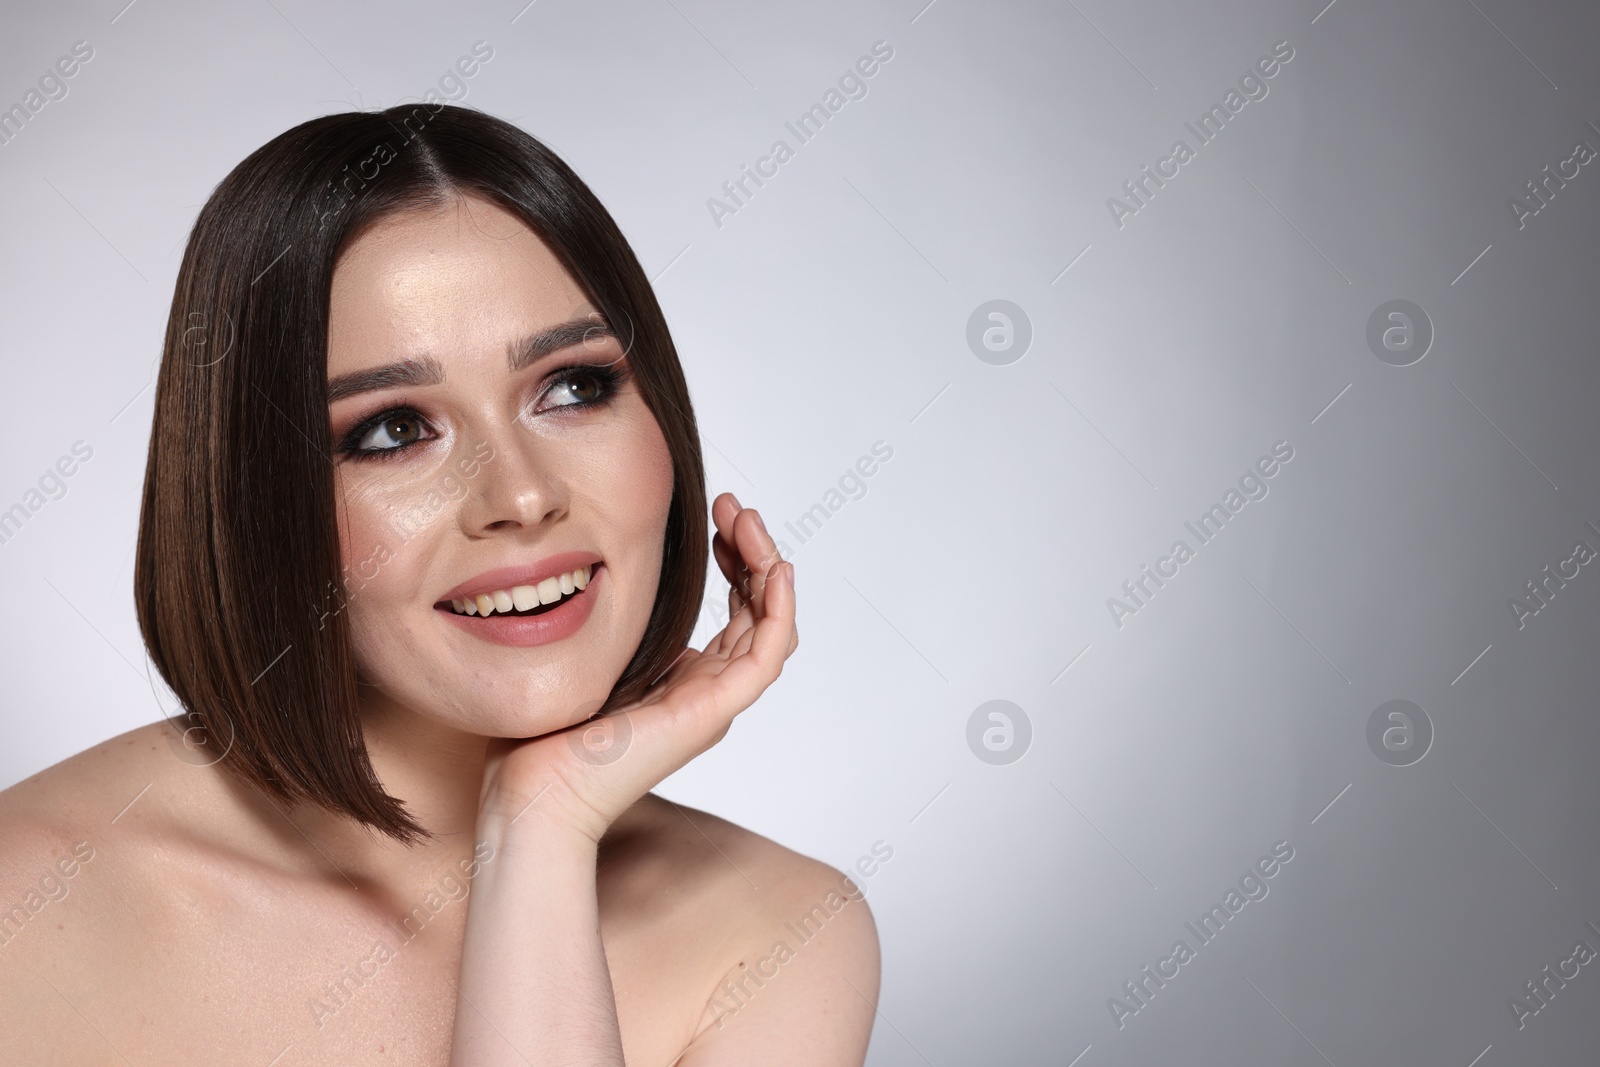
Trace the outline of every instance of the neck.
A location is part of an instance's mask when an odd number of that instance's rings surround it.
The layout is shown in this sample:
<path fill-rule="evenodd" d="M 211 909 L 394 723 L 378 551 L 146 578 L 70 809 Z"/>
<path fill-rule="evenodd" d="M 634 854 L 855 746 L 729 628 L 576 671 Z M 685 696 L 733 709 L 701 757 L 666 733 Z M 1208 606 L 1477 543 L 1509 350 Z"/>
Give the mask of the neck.
<path fill-rule="evenodd" d="M 361 705 L 361 721 L 369 758 L 382 788 L 403 803 L 409 815 L 434 836 L 409 846 L 345 817 L 311 804 L 301 804 L 286 813 L 300 832 L 298 842 L 338 870 L 328 872 L 333 879 L 400 890 L 424 882 L 430 883 L 473 852 L 486 746 L 490 738 L 456 729 L 393 703 L 376 700 Z M 284 812 L 281 801 L 272 803 Z"/>
<path fill-rule="evenodd" d="M 393 703 L 364 703 L 361 714 L 368 755 L 384 791 L 404 802 L 412 817 L 441 841 L 471 838 L 476 825 L 488 737 L 457 729 Z"/>

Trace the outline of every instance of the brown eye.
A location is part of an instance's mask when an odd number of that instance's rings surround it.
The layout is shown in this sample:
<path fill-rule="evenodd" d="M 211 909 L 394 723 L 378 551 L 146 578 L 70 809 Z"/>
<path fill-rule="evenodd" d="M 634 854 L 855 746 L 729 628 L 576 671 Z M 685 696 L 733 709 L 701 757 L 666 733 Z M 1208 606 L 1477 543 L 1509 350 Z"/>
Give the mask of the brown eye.
<path fill-rule="evenodd" d="M 395 451 L 424 440 L 425 427 L 420 418 L 413 413 L 398 412 L 390 414 L 361 431 L 350 451 L 357 453 L 379 453 Z"/>
<path fill-rule="evenodd" d="M 583 409 L 605 405 L 631 379 L 631 371 L 623 360 L 605 365 L 585 364 L 570 367 L 559 373 L 540 397 L 540 407 L 532 415 L 546 410 L 566 408 Z"/>
<path fill-rule="evenodd" d="M 553 403 L 557 406 L 592 403 L 605 393 L 605 386 L 595 375 L 588 373 L 578 373 L 561 380 L 550 394 L 553 398 L 561 398 L 565 394 L 566 399 L 553 399 Z"/>
<path fill-rule="evenodd" d="M 415 419 L 407 417 L 400 417 L 389 420 L 383 424 L 383 428 L 390 438 L 398 443 L 410 443 L 419 437 L 420 429 Z"/>

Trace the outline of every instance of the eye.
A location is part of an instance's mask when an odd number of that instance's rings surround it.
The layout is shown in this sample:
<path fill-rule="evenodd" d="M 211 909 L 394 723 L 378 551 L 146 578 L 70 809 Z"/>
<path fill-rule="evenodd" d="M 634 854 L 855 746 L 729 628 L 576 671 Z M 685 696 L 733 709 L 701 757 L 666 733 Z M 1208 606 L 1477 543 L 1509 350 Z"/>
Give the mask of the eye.
<path fill-rule="evenodd" d="M 341 447 L 341 452 L 361 458 L 367 458 L 395 453 L 430 438 L 424 436 L 426 425 L 417 413 L 408 409 L 397 409 L 383 413 L 359 426 L 348 435 Z"/>
<path fill-rule="evenodd" d="M 560 372 L 543 397 L 549 407 L 579 407 L 597 404 L 609 399 L 619 388 L 626 378 L 626 372 L 615 365 L 608 366 L 580 365 Z"/>

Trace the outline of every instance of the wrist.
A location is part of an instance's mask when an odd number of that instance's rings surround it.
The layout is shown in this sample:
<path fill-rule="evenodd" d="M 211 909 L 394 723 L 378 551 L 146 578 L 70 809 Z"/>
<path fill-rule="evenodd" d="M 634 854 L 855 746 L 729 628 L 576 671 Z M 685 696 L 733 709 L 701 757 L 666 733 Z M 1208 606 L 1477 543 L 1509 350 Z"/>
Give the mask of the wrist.
<path fill-rule="evenodd" d="M 547 858 L 565 857 L 577 863 L 594 864 L 598 850 L 599 837 L 580 825 L 555 817 L 535 803 L 518 812 L 504 812 L 488 809 L 480 813 L 476 830 L 477 840 L 488 843 L 498 855 L 517 855 L 530 853 Z"/>

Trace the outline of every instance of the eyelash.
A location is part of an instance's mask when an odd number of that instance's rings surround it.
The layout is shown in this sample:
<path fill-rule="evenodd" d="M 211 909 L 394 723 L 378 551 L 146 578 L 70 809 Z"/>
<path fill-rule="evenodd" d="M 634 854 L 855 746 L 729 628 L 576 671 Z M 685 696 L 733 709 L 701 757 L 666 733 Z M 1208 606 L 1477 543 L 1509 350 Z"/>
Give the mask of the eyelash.
<path fill-rule="evenodd" d="M 402 405 L 384 411 L 364 421 L 346 434 L 338 449 L 341 454 L 359 461 L 385 461 L 433 438 L 426 438 L 386 448 L 362 448 L 359 443 L 374 429 L 395 418 L 404 417 L 413 419 L 425 426 L 426 422 L 413 407 Z M 632 374 L 615 364 L 603 365 L 580 364 L 559 370 L 551 382 L 552 389 L 572 381 L 590 377 L 600 386 L 599 395 L 594 398 L 557 406 L 556 410 L 579 409 L 600 406 L 611 400 Z"/>

